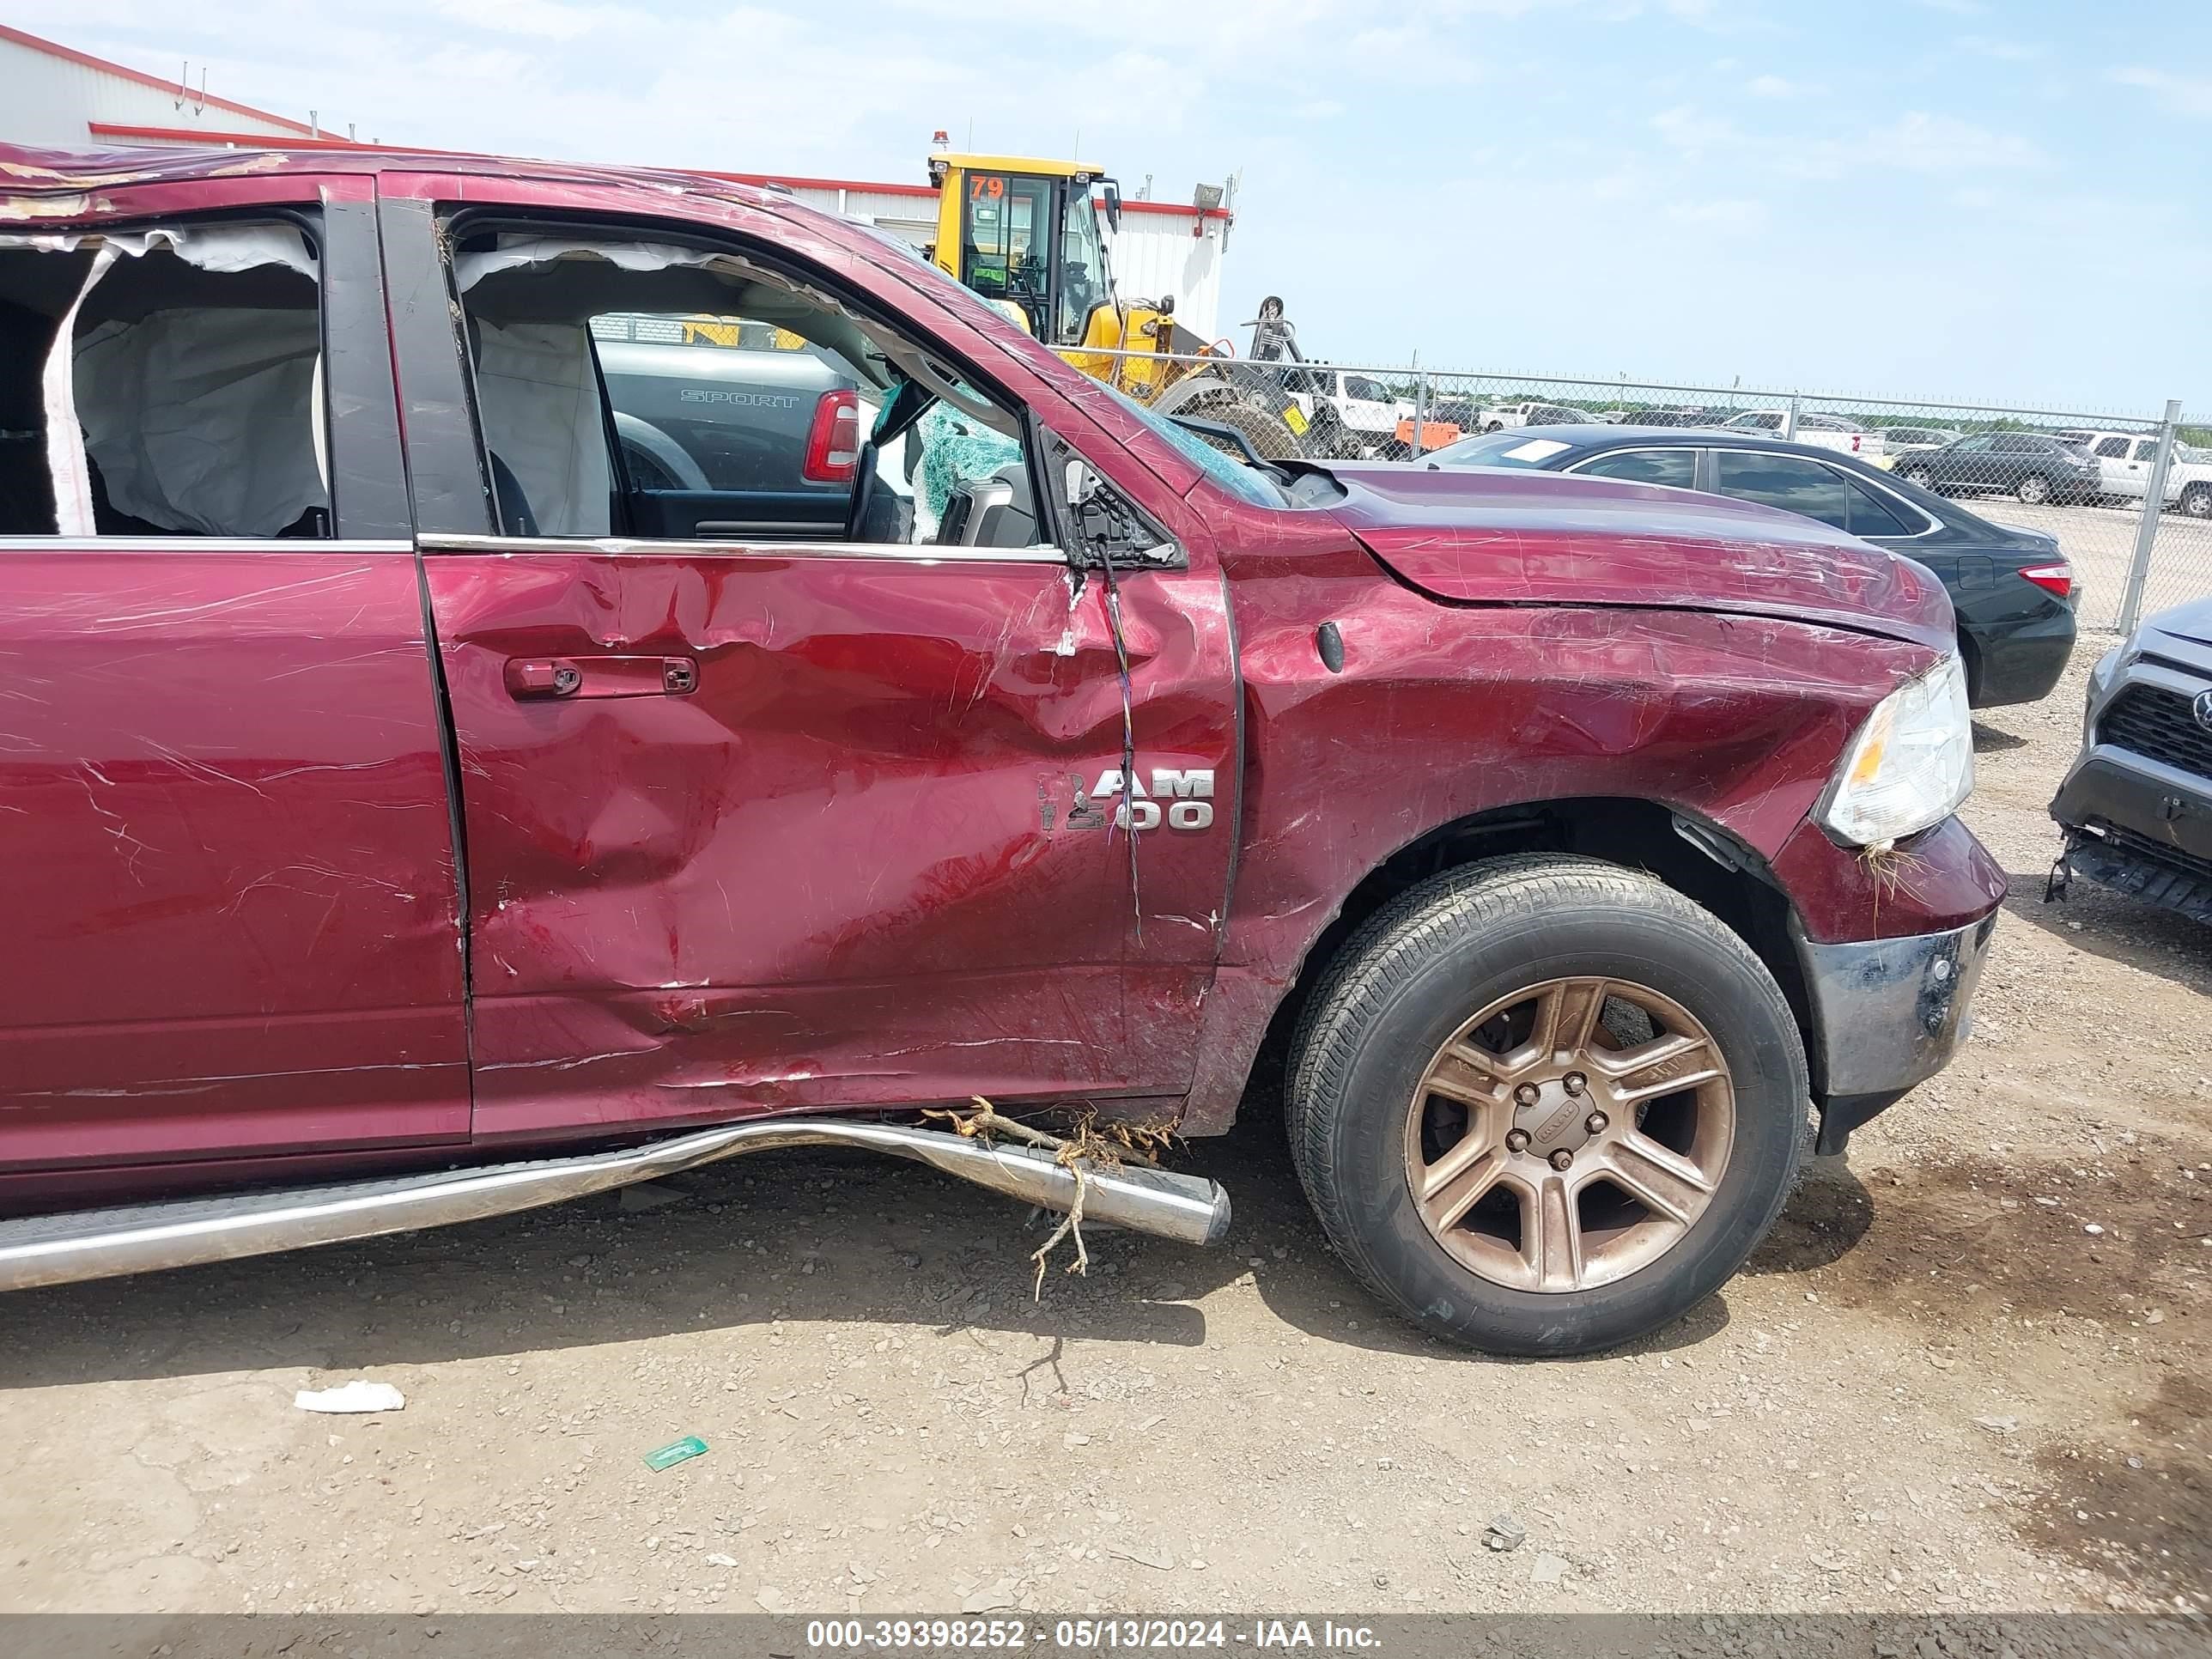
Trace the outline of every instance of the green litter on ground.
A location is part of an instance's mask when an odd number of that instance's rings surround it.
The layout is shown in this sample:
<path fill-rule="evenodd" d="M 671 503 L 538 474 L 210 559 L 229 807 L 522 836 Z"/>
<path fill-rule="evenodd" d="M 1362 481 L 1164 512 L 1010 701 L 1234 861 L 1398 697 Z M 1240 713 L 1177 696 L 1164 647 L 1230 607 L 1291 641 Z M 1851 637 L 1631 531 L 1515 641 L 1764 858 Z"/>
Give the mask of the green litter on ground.
<path fill-rule="evenodd" d="M 707 1443 L 695 1434 L 646 1454 L 643 1460 L 648 1468 L 657 1472 L 707 1453 L 708 1449 Z"/>

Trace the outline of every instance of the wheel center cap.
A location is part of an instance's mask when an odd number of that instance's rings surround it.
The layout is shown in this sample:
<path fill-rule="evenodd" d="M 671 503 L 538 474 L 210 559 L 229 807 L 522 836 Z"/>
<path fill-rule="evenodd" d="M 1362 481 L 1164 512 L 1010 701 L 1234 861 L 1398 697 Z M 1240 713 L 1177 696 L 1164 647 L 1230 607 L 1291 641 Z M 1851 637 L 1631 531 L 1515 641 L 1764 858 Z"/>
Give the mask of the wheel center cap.
<path fill-rule="evenodd" d="M 1591 1138 L 1585 1122 L 1594 1105 L 1588 1094 L 1569 1095 L 1561 1081 L 1556 1079 L 1541 1085 L 1535 1103 L 1517 1109 L 1513 1124 L 1528 1136 L 1528 1152 L 1539 1158 L 1547 1158 L 1557 1150 L 1577 1151 Z"/>

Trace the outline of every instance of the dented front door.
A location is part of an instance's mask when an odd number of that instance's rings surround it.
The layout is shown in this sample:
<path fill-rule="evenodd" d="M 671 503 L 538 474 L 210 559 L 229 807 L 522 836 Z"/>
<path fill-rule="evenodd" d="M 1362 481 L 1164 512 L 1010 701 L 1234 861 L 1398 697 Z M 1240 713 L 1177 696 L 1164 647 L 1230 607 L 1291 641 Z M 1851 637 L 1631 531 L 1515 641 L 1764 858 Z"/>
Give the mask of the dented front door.
<path fill-rule="evenodd" d="M 1190 1081 L 1197 1013 L 1211 982 L 1234 837 L 1235 701 L 1231 626 L 1211 548 L 1192 548 L 1188 568 L 1120 574 L 1121 652 L 1098 574 L 1078 575 L 1058 550 L 494 537 L 458 372 L 446 278 L 430 233 L 436 181 L 410 181 L 427 200 L 387 200 L 385 245 L 424 566 L 458 752 L 468 872 L 476 1134 L 488 1139 L 601 1133 L 780 1110 L 1081 1097 L 1139 1102 L 1180 1095 Z M 898 298 L 884 273 L 846 271 L 890 305 Z M 1133 732 L 1139 790 L 1120 779 Z M 1048 419 L 1080 422 L 1043 387 Z"/>
<path fill-rule="evenodd" d="M 1073 592 L 1065 565 L 1040 557 L 950 561 L 732 545 L 626 544 L 609 550 L 428 538 L 425 560 L 460 752 L 471 893 L 477 1133 L 497 1136 L 729 1116 L 771 1109 L 1094 1094 L 1171 1096 L 1188 1084 L 1194 1012 L 1208 977 L 1231 823 L 1212 792 L 1228 775 L 1227 639 L 1216 585 L 1178 573 L 1126 579 L 1122 599 L 1138 720 L 1172 738 L 1144 747 L 1141 798 L 1121 811 L 1122 692 L 1096 580 Z M 1133 818 L 1146 926 L 1139 945 L 1124 817 Z"/>

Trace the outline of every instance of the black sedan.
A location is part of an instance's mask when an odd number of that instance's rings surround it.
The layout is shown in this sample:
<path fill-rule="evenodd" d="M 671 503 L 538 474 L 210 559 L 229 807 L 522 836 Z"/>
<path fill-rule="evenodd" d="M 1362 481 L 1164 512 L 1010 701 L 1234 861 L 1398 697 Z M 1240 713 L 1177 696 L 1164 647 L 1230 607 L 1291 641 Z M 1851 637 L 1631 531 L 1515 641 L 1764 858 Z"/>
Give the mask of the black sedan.
<path fill-rule="evenodd" d="M 2052 501 L 2091 501 L 2101 495 L 2101 478 L 2097 461 L 2082 451 L 2045 434 L 2021 432 L 1974 434 L 1936 449 L 1911 452 L 1898 459 L 1897 475 L 1920 488 L 1944 493 L 2009 493 L 2028 505 Z"/>
<path fill-rule="evenodd" d="M 2071 568 L 2051 534 L 1993 525 L 1953 501 L 1848 455 L 1753 434 L 1581 425 L 1521 428 L 1463 440 L 1417 462 L 1434 467 L 1526 467 L 1703 490 L 1806 515 L 1919 562 L 1937 576 L 1953 599 L 1972 705 L 1983 708 L 2038 701 L 2057 683 L 2074 643 L 2075 595 Z"/>

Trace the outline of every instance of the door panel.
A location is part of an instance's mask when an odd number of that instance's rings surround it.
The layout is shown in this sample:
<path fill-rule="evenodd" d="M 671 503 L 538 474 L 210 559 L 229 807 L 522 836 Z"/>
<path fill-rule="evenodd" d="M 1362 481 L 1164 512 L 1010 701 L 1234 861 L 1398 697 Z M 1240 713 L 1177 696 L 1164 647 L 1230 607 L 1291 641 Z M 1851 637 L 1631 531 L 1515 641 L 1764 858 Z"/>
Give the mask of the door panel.
<path fill-rule="evenodd" d="M 606 185 L 449 179 L 387 175 L 382 241 L 421 544 L 457 738 L 469 862 L 477 1134 L 489 1139 L 599 1134 L 782 1109 L 1076 1095 L 1150 1098 L 1187 1088 L 1235 841 L 1236 696 L 1231 628 L 1213 550 L 1181 501 L 1196 471 L 1115 409 L 1066 398 L 1028 362 L 1031 347 L 978 331 L 988 309 L 908 261 L 741 201 L 665 197 Z M 465 199 L 478 209 L 590 215 L 595 234 L 620 222 L 769 248 L 879 316 L 902 318 L 950 368 L 968 368 L 1077 449 L 1190 554 L 1191 568 L 1120 575 L 1126 694 L 1100 581 L 1048 552 L 747 542 L 734 534 L 683 544 L 493 538 L 437 204 Z M 1142 830 L 1133 893 L 1128 839 L 1091 797 L 1121 761 L 1127 714 L 1144 775 L 1212 769 L 1217 797 L 1170 803 L 1209 826 Z M 606 657 L 690 661 L 696 684 L 664 696 L 514 696 L 507 665 L 570 661 L 580 689 Z"/>
<path fill-rule="evenodd" d="M 414 556 L 404 544 L 103 541 L 0 546 L 0 649 L 9 686 L 0 767 L 0 913 L 10 920 L 10 948 L 0 956 L 0 1165 L 16 1168 L 420 1141 L 465 1135 L 469 1121 L 455 867 Z"/>
<path fill-rule="evenodd" d="M 599 549 L 438 537 L 425 560 L 461 756 L 471 876 L 478 1136 L 529 1136 L 740 1116 L 775 1109 L 1085 1095 L 1172 1096 L 1188 1086 L 1197 1010 L 1210 977 L 1234 825 L 1227 799 L 1212 799 L 1205 829 L 1148 829 L 1138 836 L 1137 877 L 1146 921 L 1137 942 L 1126 833 L 1108 829 L 1115 802 L 1078 811 L 1121 761 L 1124 703 L 1100 585 L 1049 561 L 765 546 Z M 1218 575 L 1163 570 L 1119 578 L 1141 771 L 1211 768 L 1225 796 L 1234 769 L 1230 632 Z M 609 656 L 696 663 L 694 688 L 659 696 L 518 697 L 510 664 L 577 663 L 582 684 Z"/>
<path fill-rule="evenodd" d="M 334 540 L 110 534 L 0 539 L 0 900 L 9 944 L 0 962 L 0 1170 L 35 1188 L 40 1170 L 442 1143 L 467 1134 L 468 1085 L 458 874 L 424 611 L 409 528 L 371 179 L 298 176 L 268 182 L 271 216 L 303 208 L 318 215 L 323 374 Z M 118 191 L 118 211 L 166 222 L 172 192 L 153 186 Z"/>
<path fill-rule="evenodd" d="M 633 490 L 629 500 L 636 534 L 653 538 L 689 539 L 769 536 L 781 539 L 834 539 L 842 533 L 844 510 L 849 501 L 848 490 L 715 491 L 649 489 Z"/>

